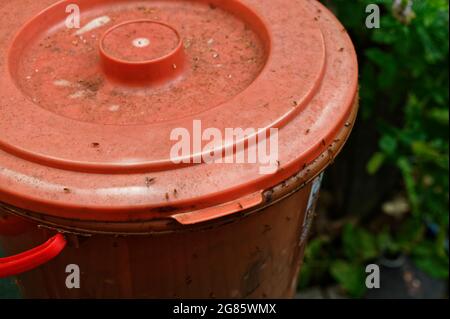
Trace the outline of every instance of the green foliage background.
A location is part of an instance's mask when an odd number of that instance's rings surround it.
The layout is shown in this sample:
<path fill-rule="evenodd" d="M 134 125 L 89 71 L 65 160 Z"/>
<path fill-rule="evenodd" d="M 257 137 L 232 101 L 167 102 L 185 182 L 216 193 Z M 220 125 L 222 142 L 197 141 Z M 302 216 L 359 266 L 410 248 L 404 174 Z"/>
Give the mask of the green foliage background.
<path fill-rule="evenodd" d="M 378 145 L 373 145 L 373 156 L 367 164 L 367 173 L 375 177 L 385 165 L 395 167 L 401 177 L 397 185 L 409 202 L 409 211 L 398 223 L 386 222 L 375 230 L 356 212 L 352 212 L 354 222 L 346 223 L 337 234 L 318 233 L 312 239 L 306 253 L 305 264 L 302 271 L 300 286 L 337 282 L 352 297 L 362 297 L 365 292 L 365 265 L 382 255 L 403 253 L 412 257 L 418 267 L 437 278 L 448 278 L 449 259 L 448 254 L 449 195 L 448 191 L 449 157 L 449 79 L 448 75 L 449 33 L 449 4 L 447 0 L 414 0 L 411 12 L 406 11 L 408 1 L 380 0 L 330 0 L 322 2 L 332 9 L 348 30 L 357 48 L 360 62 L 360 85 L 361 105 L 359 122 L 376 121 L 379 139 Z M 381 9 L 381 25 L 379 29 L 369 29 L 365 27 L 367 5 L 376 3 Z M 386 175 L 386 179 L 395 177 Z"/>

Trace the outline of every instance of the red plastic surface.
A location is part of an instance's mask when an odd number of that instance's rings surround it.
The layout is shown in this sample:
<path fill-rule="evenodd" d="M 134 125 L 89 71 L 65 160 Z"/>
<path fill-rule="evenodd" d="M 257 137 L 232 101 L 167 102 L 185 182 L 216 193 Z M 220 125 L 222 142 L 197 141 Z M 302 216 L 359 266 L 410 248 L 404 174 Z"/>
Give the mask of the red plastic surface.
<path fill-rule="evenodd" d="M 10 214 L 0 214 L 0 236 L 16 236 L 25 233 L 31 229 L 35 229 L 36 225 L 24 218 L 20 217 Z M 1 211 L 1 206 L 0 209 Z"/>
<path fill-rule="evenodd" d="M 358 73 L 356 55 L 351 41 L 342 26 L 329 11 L 316 1 L 257 0 L 171 1 L 138 1 L 86 0 L 56 2 L 49 0 L 30 1 L 18 0 L 10 3 L 2 2 L 0 9 L 0 59 L 0 201 L 28 210 L 66 218 L 109 221 L 132 221 L 215 207 L 270 188 L 297 173 L 323 153 L 345 126 L 352 111 L 357 94 Z M 170 150 L 174 143 L 170 138 L 173 128 L 186 128 L 193 134 L 193 120 L 201 120 L 203 128 L 254 128 L 264 132 L 271 128 L 279 128 L 279 170 L 272 175 L 261 175 L 256 164 L 202 164 L 179 166 L 170 160 Z M 133 54 L 132 39 L 124 41 L 128 33 L 154 27 L 162 26 L 156 33 L 163 35 L 158 49 Z M 102 26 L 85 32 L 67 29 L 63 24 L 67 16 L 65 8 L 70 3 L 80 4 L 82 25 L 103 20 Z M 137 75 L 150 73 L 162 75 L 150 80 Z M 137 21 L 146 21 L 146 27 L 136 26 Z M 246 144 L 245 139 L 233 145 Z"/>
<path fill-rule="evenodd" d="M 48 262 L 60 254 L 66 245 L 66 241 L 63 235 L 57 234 L 42 245 L 23 253 L 13 256 L 4 258 L 0 258 L 0 278 L 18 275 L 36 268 Z"/>

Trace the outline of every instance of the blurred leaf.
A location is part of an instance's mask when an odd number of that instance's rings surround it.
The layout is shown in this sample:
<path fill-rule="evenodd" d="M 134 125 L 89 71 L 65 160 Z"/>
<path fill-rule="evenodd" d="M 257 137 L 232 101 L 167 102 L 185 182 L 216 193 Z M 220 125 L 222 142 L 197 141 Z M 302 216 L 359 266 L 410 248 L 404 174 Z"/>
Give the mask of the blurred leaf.
<path fill-rule="evenodd" d="M 444 279 L 448 278 L 449 268 L 449 262 L 448 255 L 439 255 L 437 252 L 438 245 L 437 247 L 434 242 L 426 241 L 414 247 L 413 252 L 413 257 L 415 262 L 418 267 L 425 271 L 432 276 L 439 279 Z"/>
<path fill-rule="evenodd" d="M 386 88 L 392 86 L 396 78 L 397 70 L 397 64 L 395 58 L 391 55 L 384 52 L 377 48 L 368 49 L 365 53 L 369 60 L 379 67 L 380 73 L 378 79 L 380 86 Z"/>
<path fill-rule="evenodd" d="M 430 112 L 429 114 L 430 118 L 441 124 L 446 125 L 450 124 L 449 123 L 449 109 L 445 109 L 433 108 Z"/>
<path fill-rule="evenodd" d="M 442 56 L 436 45 L 428 33 L 426 29 L 422 27 L 418 27 L 417 30 L 419 37 L 422 42 L 424 49 L 426 53 L 425 57 L 430 63 L 434 63 L 443 58 L 442 57 Z"/>
<path fill-rule="evenodd" d="M 398 166 L 402 172 L 408 194 L 408 196 L 413 208 L 413 213 L 418 214 L 420 213 L 419 206 L 419 198 L 418 194 L 416 190 L 416 183 L 413 174 L 413 170 L 411 164 L 406 158 L 402 157 L 397 160 Z"/>
<path fill-rule="evenodd" d="M 308 286 L 313 280 L 318 280 L 327 274 L 330 262 L 329 260 L 330 256 L 326 252 L 327 247 L 325 246 L 329 243 L 329 239 L 326 237 L 319 237 L 311 240 L 308 244 L 305 251 L 305 257 L 300 276 L 299 285 L 300 288 L 304 288 Z"/>
<path fill-rule="evenodd" d="M 386 154 L 390 155 L 394 155 L 397 149 L 398 145 L 398 144 L 397 140 L 393 137 L 389 135 L 385 135 L 381 138 L 380 143 L 380 147 Z"/>
<path fill-rule="evenodd" d="M 351 260 L 359 260 L 364 261 L 369 260 L 376 257 L 378 254 L 375 237 L 370 233 L 363 228 L 357 227 L 351 224 L 347 224 L 344 228 L 343 234 L 344 252 L 346 256 Z"/>
<path fill-rule="evenodd" d="M 425 231 L 425 223 L 417 219 L 407 219 L 402 225 L 400 229 L 396 235 L 396 240 L 397 244 L 401 247 L 402 251 L 407 254 L 410 254 L 413 249 L 423 240 Z"/>
<path fill-rule="evenodd" d="M 363 296 L 366 291 L 365 281 L 366 277 L 365 271 L 363 266 L 358 264 L 352 264 L 348 262 L 342 260 L 338 260 L 332 263 L 331 270 L 331 274 L 346 292 L 351 296 L 355 298 L 359 298 Z"/>
<path fill-rule="evenodd" d="M 414 154 L 418 156 L 421 156 L 426 158 L 435 159 L 440 157 L 440 156 L 439 152 L 434 149 L 434 148 L 424 142 L 420 141 L 418 141 L 413 143 L 412 148 Z"/>
<path fill-rule="evenodd" d="M 367 172 L 371 175 L 372 175 L 376 174 L 385 161 L 386 159 L 386 157 L 384 153 L 378 152 L 376 153 L 375 153 L 369 161 L 367 165 Z"/>
<path fill-rule="evenodd" d="M 395 240 L 392 237 L 388 229 L 385 229 L 379 233 L 376 239 L 377 240 L 377 244 L 379 248 L 379 251 L 383 253 L 394 254 L 399 252 L 399 247 Z"/>

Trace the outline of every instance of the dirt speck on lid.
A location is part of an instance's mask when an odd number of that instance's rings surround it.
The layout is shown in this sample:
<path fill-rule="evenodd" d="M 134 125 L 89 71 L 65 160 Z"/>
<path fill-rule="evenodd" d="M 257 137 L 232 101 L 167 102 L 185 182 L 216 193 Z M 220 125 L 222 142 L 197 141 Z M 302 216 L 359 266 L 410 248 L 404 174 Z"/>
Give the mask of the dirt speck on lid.
<path fill-rule="evenodd" d="M 155 178 L 147 177 L 145 179 L 146 186 L 149 187 L 153 184 L 154 184 L 156 180 Z"/>

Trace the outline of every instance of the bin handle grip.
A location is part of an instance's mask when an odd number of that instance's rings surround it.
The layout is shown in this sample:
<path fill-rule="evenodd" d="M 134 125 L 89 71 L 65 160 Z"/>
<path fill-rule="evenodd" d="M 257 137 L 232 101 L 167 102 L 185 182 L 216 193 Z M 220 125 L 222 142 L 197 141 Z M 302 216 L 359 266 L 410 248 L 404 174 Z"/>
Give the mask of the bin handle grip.
<path fill-rule="evenodd" d="M 34 269 L 48 262 L 60 254 L 65 247 L 67 242 L 62 234 L 58 234 L 53 237 L 43 244 L 30 250 L 17 255 L 4 258 L 0 258 L 0 278 L 3 278 L 17 275 Z"/>

